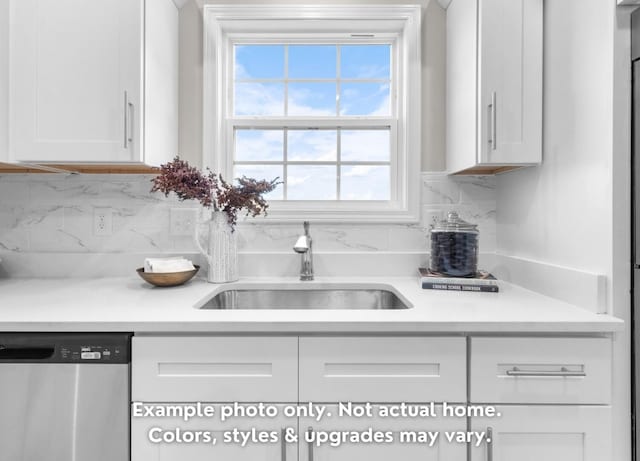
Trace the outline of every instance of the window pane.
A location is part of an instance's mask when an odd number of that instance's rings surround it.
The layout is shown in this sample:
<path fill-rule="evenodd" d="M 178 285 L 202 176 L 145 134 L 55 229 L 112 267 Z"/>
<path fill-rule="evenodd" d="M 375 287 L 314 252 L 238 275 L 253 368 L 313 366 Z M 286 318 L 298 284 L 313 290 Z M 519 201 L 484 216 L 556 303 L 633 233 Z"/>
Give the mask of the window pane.
<path fill-rule="evenodd" d="M 284 78 L 284 45 L 235 45 L 235 79 L 243 79 Z"/>
<path fill-rule="evenodd" d="M 235 131 L 235 160 L 240 161 L 283 161 L 283 138 L 284 134 L 283 130 L 256 130 L 240 129 Z"/>
<path fill-rule="evenodd" d="M 390 79 L 390 63 L 391 49 L 390 45 L 345 45 L 341 47 L 341 55 L 340 60 L 341 64 L 340 71 L 340 75 L 342 79 L 355 78 L 370 79 L 375 78 Z"/>
<path fill-rule="evenodd" d="M 334 45 L 289 45 L 288 63 L 289 69 L 288 78 L 292 79 L 303 78 L 311 78 L 315 79 L 322 78 L 336 78 L 337 59 L 336 54 L 337 47 Z"/>
<path fill-rule="evenodd" d="M 280 165 L 234 165 L 234 178 L 238 178 L 244 176 L 260 180 L 266 180 L 270 181 L 278 177 L 281 181 L 283 177 L 283 167 Z M 283 185 L 279 184 L 274 191 L 266 194 L 263 196 L 268 200 L 283 200 Z"/>
<path fill-rule="evenodd" d="M 287 184 L 287 196 L 289 200 L 335 200 L 337 183 L 336 170 L 336 166 L 321 166 L 291 165 L 288 167 Z"/>
<path fill-rule="evenodd" d="M 288 115 L 323 116 L 336 116 L 336 83 L 290 83 L 288 87 Z"/>
<path fill-rule="evenodd" d="M 235 83 L 235 104 L 234 111 L 235 115 L 284 115 L 284 84 L 274 83 Z"/>
<path fill-rule="evenodd" d="M 337 131 L 333 130 L 288 130 L 288 160 L 299 161 L 337 161 Z"/>
<path fill-rule="evenodd" d="M 389 109 L 389 84 L 385 83 L 343 83 L 341 84 L 340 105 L 340 115 L 370 115 L 385 116 L 390 114 Z"/>
<path fill-rule="evenodd" d="M 341 171 L 341 200 L 390 200 L 390 168 L 387 166 L 376 166 L 358 165 L 356 166 L 342 166 Z"/>
<path fill-rule="evenodd" d="M 390 130 L 341 130 L 341 159 L 344 161 L 390 161 Z"/>

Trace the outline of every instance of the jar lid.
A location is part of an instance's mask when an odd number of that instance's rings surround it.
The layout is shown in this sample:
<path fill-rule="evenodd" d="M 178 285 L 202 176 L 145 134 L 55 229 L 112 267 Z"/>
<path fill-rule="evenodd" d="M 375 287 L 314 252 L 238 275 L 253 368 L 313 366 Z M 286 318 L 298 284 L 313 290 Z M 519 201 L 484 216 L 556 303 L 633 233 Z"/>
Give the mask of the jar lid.
<path fill-rule="evenodd" d="M 458 213 L 454 211 L 451 211 L 447 214 L 447 218 L 436 223 L 432 228 L 432 232 L 441 232 L 445 231 L 454 232 L 478 232 L 477 225 L 467 222 L 463 220 L 459 217 Z"/>

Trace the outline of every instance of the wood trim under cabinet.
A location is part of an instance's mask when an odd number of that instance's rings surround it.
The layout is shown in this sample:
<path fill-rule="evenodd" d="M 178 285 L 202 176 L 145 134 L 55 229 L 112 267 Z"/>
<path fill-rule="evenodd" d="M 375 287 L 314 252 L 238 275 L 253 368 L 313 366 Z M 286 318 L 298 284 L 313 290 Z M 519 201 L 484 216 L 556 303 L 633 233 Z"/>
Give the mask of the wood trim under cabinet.
<path fill-rule="evenodd" d="M 496 166 L 491 165 L 487 166 L 476 166 L 467 169 L 449 174 L 453 175 L 493 175 L 515 170 L 524 167 L 528 165 L 510 166 Z"/>
<path fill-rule="evenodd" d="M 0 163 L 0 174 L 11 173 L 50 173 L 63 172 L 53 170 L 63 170 L 72 173 L 97 174 L 157 174 L 159 170 L 157 167 L 151 167 L 146 165 L 132 164 L 61 164 L 23 165 Z M 38 168 L 41 166 L 45 168 Z"/>

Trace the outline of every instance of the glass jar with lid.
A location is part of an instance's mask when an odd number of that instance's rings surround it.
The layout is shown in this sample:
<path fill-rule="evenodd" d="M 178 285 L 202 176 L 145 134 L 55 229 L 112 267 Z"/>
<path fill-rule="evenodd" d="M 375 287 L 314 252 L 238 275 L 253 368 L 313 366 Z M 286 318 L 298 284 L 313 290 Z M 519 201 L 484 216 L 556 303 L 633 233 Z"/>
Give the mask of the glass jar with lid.
<path fill-rule="evenodd" d="M 448 212 L 447 218 L 438 222 L 431 227 L 430 233 L 431 251 L 429 268 L 431 272 L 454 277 L 474 277 L 477 273 L 479 231 L 477 226 L 462 220 L 456 212 Z"/>

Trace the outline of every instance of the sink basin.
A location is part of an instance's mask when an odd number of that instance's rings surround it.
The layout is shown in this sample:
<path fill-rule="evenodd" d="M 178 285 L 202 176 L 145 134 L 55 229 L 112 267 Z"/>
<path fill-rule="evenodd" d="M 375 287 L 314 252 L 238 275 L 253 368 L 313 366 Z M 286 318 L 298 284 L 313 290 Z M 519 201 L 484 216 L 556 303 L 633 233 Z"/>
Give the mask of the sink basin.
<path fill-rule="evenodd" d="M 407 309 L 412 306 L 395 293 L 391 287 L 385 288 L 376 287 L 358 288 L 339 286 L 326 288 L 291 286 L 289 287 L 230 287 L 219 292 L 198 308 L 203 309 L 327 309 L 350 310 L 384 310 Z"/>

